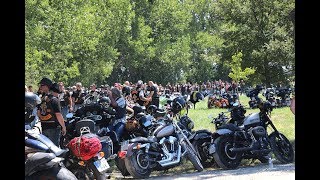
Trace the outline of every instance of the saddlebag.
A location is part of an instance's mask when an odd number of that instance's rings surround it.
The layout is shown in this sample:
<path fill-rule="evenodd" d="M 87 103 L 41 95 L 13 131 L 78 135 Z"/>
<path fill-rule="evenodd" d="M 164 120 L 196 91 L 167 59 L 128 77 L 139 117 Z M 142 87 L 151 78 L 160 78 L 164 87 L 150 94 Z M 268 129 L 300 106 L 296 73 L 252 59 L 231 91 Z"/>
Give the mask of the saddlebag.
<path fill-rule="evenodd" d="M 88 160 L 90 159 L 98 153 L 102 148 L 101 142 L 95 134 L 88 133 L 88 134 L 81 135 L 83 136 L 73 138 L 68 144 L 67 146 L 72 152 L 75 156 L 82 160 Z"/>

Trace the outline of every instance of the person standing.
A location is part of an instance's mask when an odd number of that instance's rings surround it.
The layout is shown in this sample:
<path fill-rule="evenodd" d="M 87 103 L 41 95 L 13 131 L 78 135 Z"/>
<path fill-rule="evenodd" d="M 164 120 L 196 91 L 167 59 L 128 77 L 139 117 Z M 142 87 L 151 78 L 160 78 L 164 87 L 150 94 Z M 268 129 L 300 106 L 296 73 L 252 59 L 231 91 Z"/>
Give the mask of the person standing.
<path fill-rule="evenodd" d="M 158 109 L 159 107 L 159 99 L 158 90 L 157 86 L 152 82 L 154 81 L 148 81 L 148 89 L 150 92 L 147 98 L 150 101 L 152 102 L 148 104 L 150 105 L 155 105 Z"/>
<path fill-rule="evenodd" d="M 72 98 L 72 103 L 73 111 L 76 112 L 78 108 L 80 108 L 84 101 L 84 98 L 86 94 L 82 88 L 82 84 L 83 83 L 80 82 L 76 83 L 76 90 L 74 91 L 73 92 L 71 96 Z"/>
<path fill-rule="evenodd" d="M 58 85 L 55 83 L 54 85 L 50 79 L 45 77 L 40 82 L 40 88 L 44 95 L 41 102 L 38 106 L 37 114 L 39 118 L 41 123 L 42 133 L 43 134 L 49 138 L 53 143 L 59 147 L 60 134 L 65 135 L 66 133 L 66 128 L 64 120 L 62 115 L 61 112 L 60 102 L 58 98 L 58 94 L 60 91 Z"/>
<path fill-rule="evenodd" d="M 116 134 L 117 135 L 116 140 L 119 141 L 115 143 L 115 152 L 117 152 L 120 145 L 120 138 L 121 138 L 124 131 L 126 120 L 126 102 L 124 98 L 121 94 L 121 92 L 118 88 L 114 87 L 112 88 L 107 93 L 107 94 L 111 102 L 110 103 L 111 106 L 116 112 L 115 118 L 113 119 L 111 123 L 110 130 L 113 130 Z"/>
<path fill-rule="evenodd" d="M 66 119 L 66 115 L 68 112 L 72 112 L 72 100 L 71 95 L 69 91 L 65 89 L 63 82 L 60 82 L 58 83 L 59 87 L 61 93 L 58 96 L 58 97 L 60 101 L 61 108 L 61 112 L 64 118 L 65 119 Z"/>

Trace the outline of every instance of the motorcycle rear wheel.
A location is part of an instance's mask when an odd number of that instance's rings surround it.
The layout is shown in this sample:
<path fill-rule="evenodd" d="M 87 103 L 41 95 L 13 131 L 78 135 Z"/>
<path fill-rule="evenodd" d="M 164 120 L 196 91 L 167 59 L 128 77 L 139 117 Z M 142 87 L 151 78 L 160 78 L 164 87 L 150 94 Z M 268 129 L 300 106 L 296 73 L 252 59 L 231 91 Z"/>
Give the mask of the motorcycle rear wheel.
<path fill-rule="evenodd" d="M 128 171 L 133 178 L 141 179 L 148 178 L 150 175 L 151 174 L 150 163 L 147 159 L 149 159 L 147 154 L 142 150 L 141 149 L 139 150 L 133 150 L 133 154 L 129 157 L 126 157 L 125 160 L 125 165 Z"/>
<path fill-rule="evenodd" d="M 278 160 L 282 163 L 286 164 L 287 163 L 292 163 L 294 160 L 294 152 L 293 147 L 289 140 L 281 133 L 277 134 L 273 132 L 273 133 L 270 134 L 269 138 L 271 147 L 276 158 Z"/>
<path fill-rule="evenodd" d="M 121 173 L 123 176 L 129 176 L 130 174 L 127 169 L 125 165 L 125 160 L 120 158 L 117 156 L 115 159 L 115 163 L 118 169 Z"/>
<path fill-rule="evenodd" d="M 232 148 L 233 137 L 229 136 L 219 136 L 214 142 L 216 146 L 216 152 L 213 154 L 215 161 L 219 167 L 223 168 L 224 169 L 233 169 L 237 168 L 240 164 L 242 159 L 242 153 L 231 152 L 230 149 L 231 148 Z"/>

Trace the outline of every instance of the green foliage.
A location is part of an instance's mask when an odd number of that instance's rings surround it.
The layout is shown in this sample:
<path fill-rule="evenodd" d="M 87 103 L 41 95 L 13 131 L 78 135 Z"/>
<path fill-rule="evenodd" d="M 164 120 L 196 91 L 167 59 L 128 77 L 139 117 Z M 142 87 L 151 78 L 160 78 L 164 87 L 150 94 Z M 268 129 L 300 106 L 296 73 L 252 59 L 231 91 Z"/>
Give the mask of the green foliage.
<path fill-rule="evenodd" d="M 136 82 L 139 78 L 145 81 L 152 80 L 162 84 L 169 82 L 201 81 L 217 79 L 227 80 L 230 73 L 236 79 L 243 76 L 240 72 L 247 73 L 246 67 L 250 67 L 256 70 L 249 78 L 246 84 L 260 83 L 271 84 L 293 78 L 295 70 L 294 31 L 291 13 L 294 8 L 294 0 L 283 1 L 277 0 L 264 1 L 256 0 L 245 0 L 241 1 L 225 0 L 215 1 L 199 0 L 195 1 L 191 0 L 180 1 L 172 0 L 108 0 L 94 0 L 90 1 L 78 0 L 51 1 L 46 0 L 25 0 L 25 80 L 27 84 L 36 84 L 43 76 L 47 76 L 56 81 L 63 81 L 70 86 L 79 80 L 86 86 L 94 82 L 100 84 L 128 81 Z M 225 65 L 231 63 L 234 52 L 242 52 L 243 58 L 238 70 L 229 68 Z"/>
<path fill-rule="evenodd" d="M 229 65 L 231 69 L 231 72 L 229 73 L 229 77 L 233 79 L 235 82 L 239 82 L 242 78 L 244 80 L 248 80 L 248 76 L 255 73 L 255 69 L 246 67 L 243 71 L 241 67 L 242 57 L 243 55 L 240 51 L 232 56 L 232 61 Z"/>

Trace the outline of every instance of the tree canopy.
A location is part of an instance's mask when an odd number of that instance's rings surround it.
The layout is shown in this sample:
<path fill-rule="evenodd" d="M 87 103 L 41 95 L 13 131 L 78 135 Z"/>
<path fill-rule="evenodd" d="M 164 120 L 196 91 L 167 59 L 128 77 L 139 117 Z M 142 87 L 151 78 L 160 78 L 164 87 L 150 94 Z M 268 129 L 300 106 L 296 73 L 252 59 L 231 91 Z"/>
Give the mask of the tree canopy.
<path fill-rule="evenodd" d="M 78 80 L 87 86 L 91 83 L 104 84 L 127 81 L 136 82 L 140 79 L 144 81 L 152 80 L 162 84 L 180 82 L 196 82 L 219 79 L 230 80 L 229 74 L 235 74 L 235 69 L 229 66 L 235 54 L 241 51 L 242 57 L 239 69 L 254 68 L 255 72 L 247 78 L 248 83 L 263 83 L 267 85 L 279 83 L 286 83 L 289 79 L 294 78 L 295 66 L 294 31 L 294 19 L 292 14 L 295 8 L 294 0 L 272 0 L 268 1 L 258 0 L 196 0 L 81 0 L 25 0 L 25 83 L 36 85 L 44 75 L 55 81 L 62 81 L 69 85 L 74 85 Z M 236 79 L 239 75 L 231 77 Z"/>

